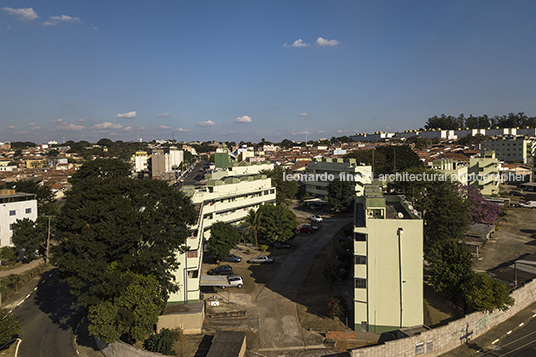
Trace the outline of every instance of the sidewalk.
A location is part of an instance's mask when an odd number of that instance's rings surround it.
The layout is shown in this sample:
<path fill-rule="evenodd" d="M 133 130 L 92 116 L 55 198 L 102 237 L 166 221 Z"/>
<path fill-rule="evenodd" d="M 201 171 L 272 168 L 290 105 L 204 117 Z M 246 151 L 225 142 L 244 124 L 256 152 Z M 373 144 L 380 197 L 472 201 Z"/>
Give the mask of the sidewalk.
<path fill-rule="evenodd" d="M 44 265 L 45 263 L 43 258 L 42 258 L 31 261 L 30 263 L 21 265 L 15 268 L 7 270 L 1 271 L 0 272 L 0 279 L 8 276 L 12 274 L 20 274 L 32 269 L 40 265 Z"/>
<path fill-rule="evenodd" d="M 444 357 L 462 357 L 471 356 L 483 350 L 488 349 L 492 346 L 492 342 L 499 340 L 506 336 L 509 331 L 514 331 L 519 328 L 521 323 L 527 324 L 527 322 L 535 318 L 532 316 L 536 314 L 536 302 L 535 302 L 509 319 L 495 327 L 483 335 L 449 352 L 442 355 Z"/>

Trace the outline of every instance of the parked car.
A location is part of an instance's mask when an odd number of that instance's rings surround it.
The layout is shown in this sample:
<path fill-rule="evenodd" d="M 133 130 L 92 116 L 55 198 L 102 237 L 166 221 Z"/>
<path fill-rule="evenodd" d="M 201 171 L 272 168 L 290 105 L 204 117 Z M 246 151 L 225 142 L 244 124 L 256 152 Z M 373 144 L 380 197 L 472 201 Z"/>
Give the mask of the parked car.
<path fill-rule="evenodd" d="M 231 266 L 229 265 L 221 265 L 213 269 L 208 272 L 209 275 L 229 275 L 233 274 L 233 270 Z"/>
<path fill-rule="evenodd" d="M 297 231 L 300 233 L 313 233 L 314 231 L 313 227 L 310 225 L 302 225 L 297 228 Z"/>
<path fill-rule="evenodd" d="M 349 236 L 343 236 L 345 237 L 340 237 L 339 239 L 339 243 L 345 243 L 343 242 L 353 241 L 353 238 Z"/>
<path fill-rule="evenodd" d="M 275 249 L 290 249 L 290 245 L 287 243 L 276 243 L 274 246 Z"/>
<path fill-rule="evenodd" d="M 521 192 L 517 191 L 510 191 L 510 195 L 515 196 L 523 197 L 525 195 Z"/>
<path fill-rule="evenodd" d="M 230 262 L 237 263 L 242 261 L 242 258 L 233 254 L 231 254 L 223 261 L 228 262 Z"/>
<path fill-rule="evenodd" d="M 273 263 L 274 259 L 269 257 L 266 255 L 261 255 L 259 256 L 251 259 L 247 261 L 248 263 L 265 264 Z"/>
<path fill-rule="evenodd" d="M 309 219 L 315 222 L 322 222 L 323 220 L 320 216 L 316 215 L 314 215 L 314 214 L 310 216 Z"/>

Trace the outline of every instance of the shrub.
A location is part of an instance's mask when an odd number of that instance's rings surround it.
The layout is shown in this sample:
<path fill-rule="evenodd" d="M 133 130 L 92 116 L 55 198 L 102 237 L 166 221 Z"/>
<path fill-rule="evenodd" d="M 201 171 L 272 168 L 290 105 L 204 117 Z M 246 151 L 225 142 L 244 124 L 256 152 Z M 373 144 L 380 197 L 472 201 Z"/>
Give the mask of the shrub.
<path fill-rule="evenodd" d="M 178 329 L 172 330 L 165 328 L 159 333 L 154 335 L 149 336 L 145 342 L 145 347 L 147 351 L 161 353 L 167 355 L 174 355 L 175 353 L 172 347 L 175 340 L 182 336 L 182 330 Z"/>
<path fill-rule="evenodd" d="M 343 297 L 334 297 L 327 303 L 328 307 L 328 313 L 330 317 L 341 317 L 345 316 L 347 309 L 346 303 Z"/>
<path fill-rule="evenodd" d="M 16 319 L 14 314 L 3 308 L 0 312 L 0 346 L 8 342 L 12 339 L 14 335 L 16 335 L 21 327 L 21 325 Z"/>
<path fill-rule="evenodd" d="M 246 249 L 245 252 L 246 254 L 250 254 L 251 253 L 250 249 Z"/>
<path fill-rule="evenodd" d="M 261 245 L 260 249 L 262 252 L 266 252 L 268 250 L 269 246 L 267 245 Z"/>

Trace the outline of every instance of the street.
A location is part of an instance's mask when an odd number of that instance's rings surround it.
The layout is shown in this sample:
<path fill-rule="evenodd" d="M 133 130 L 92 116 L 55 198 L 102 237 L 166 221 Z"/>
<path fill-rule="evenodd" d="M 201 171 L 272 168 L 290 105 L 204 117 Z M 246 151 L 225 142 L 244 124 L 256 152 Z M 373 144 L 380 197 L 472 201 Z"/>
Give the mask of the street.
<path fill-rule="evenodd" d="M 490 351 L 476 355 L 479 356 L 499 357 L 506 356 L 512 357 L 514 356 L 518 357 L 527 356 L 536 356 L 536 320 L 533 319 L 521 328 L 512 332 L 497 343 L 494 346 Z"/>
<path fill-rule="evenodd" d="M 43 273 L 36 288 L 14 311 L 22 326 L 18 336 L 22 339 L 18 356 L 25 357 L 74 357 L 76 353 L 73 343 L 74 336 L 73 331 L 82 318 L 81 310 L 73 297 L 69 292 L 67 284 L 60 282 L 55 269 Z"/>

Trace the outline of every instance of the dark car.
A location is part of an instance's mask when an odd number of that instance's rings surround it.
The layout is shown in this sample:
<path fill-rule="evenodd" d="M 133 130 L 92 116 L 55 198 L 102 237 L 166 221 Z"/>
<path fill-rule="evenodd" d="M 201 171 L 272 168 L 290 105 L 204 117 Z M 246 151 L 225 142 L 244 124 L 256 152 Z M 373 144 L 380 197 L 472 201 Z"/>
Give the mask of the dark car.
<path fill-rule="evenodd" d="M 349 236 L 343 236 L 345 237 L 340 237 L 339 239 L 339 243 L 341 243 L 348 242 L 353 240 L 353 238 Z"/>
<path fill-rule="evenodd" d="M 233 274 L 233 270 L 231 266 L 229 265 L 221 265 L 213 269 L 208 272 L 209 275 L 229 275 Z"/>
<path fill-rule="evenodd" d="M 525 195 L 521 192 L 517 191 L 510 191 L 510 195 L 515 196 L 523 197 Z"/>
<path fill-rule="evenodd" d="M 313 227 L 310 225 L 301 225 L 303 226 L 299 226 L 297 230 L 300 233 L 313 233 L 314 231 Z"/>
<path fill-rule="evenodd" d="M 287 243 L 276 243 L 274 246 L 275 249 L 290 249 L 290 245 Z"/>
<path fill-rule="evenodd" d="M 242 258 L 233 254 L 231 254 L 223 261 L 228 262 L 230 262 L 237 263 L 242 261 Z"/>

